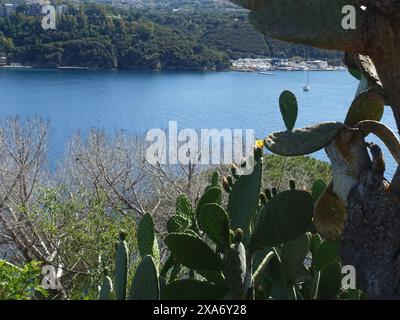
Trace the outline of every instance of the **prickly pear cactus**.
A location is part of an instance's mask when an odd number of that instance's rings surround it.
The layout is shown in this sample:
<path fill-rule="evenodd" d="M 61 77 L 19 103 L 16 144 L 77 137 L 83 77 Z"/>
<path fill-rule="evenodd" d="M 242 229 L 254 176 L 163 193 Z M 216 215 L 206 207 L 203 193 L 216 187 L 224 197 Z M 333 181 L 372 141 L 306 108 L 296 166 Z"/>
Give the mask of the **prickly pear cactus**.
<path fill-rule="evenodd" d="M 318 232 L 324 237 L 329 240 L 334 241 L 338 239 L 341 235 L 343 231 L 346 219 L 346 206 L 331 190 L 327 189 L 321 196 L 317 201 L 314 210 L 313 218 L 313 222 L 316 227 Z"/>
<path fill-rule="evenodd" d="M 147 255 L 152 255 L 157 265 L 159 264 L 159 250 L 156 236 L 155 235 L 154 222 L 152 217 L 150 213 L 144 215 L 139 224 L 137 237 L 138 241 L 138 245 L 141 256 L 144 257 Z"/>
<path fill-rule="evenodd" d="M 151 255 L 146 255 L 142 260 L 136 270 L 132 284 L 130 292 L 130 300 L 160 300 L 160 286 L 158 272 L 157 268 L 153 259 Z"/>
<path fill-rule="evenodd" d="M 100 300 L 109 300 L 113 291 L 113 284 L 111 279 L 108 275 L 108 269 L 105 269 L 104 272 L 104 276 L 103 281 L 100 288 L 99 299 Z"/>
<path fill-rule="evenodd" d="M 253 252 L 259 249 L 274 246 L 278 244 L 292 240 L 298 237 L 310 228 L 313 214 L 313 200 L 311 194 L 305 191 L 297 190 L 289 190 L 278 194 L 271 199 L 267 203 L 263 208 L 260 217 L 253 233 L 250 238 L 249 249 Z"/>
<path fill-rule="evenodd" d="M 338 133 L 345 128 L 344 124 L 337 122 L 328 122 L 300 129 L 296 129 L 292 131 L 286 131 L 274 133 L 268 136 L 265 140 L 265 146 L 269 151 L 282 156 L 298 156 L 310 154 L 325 148 Z"/>
<path fill-rule="evenodd" d="M 360 24 L 355 29 L 345 30 L 342 26 L 342 21 L 343 17 L 342 10 L 346 5 L 353 5 L 356 10 L 356 20 L 359 24 L 364 23 L 365 13 L 354 1 L 342 0 L 261 0 L 259 1 L 237 1 L 238 5 L 242 5 L 248 9 L 253 10 L 250 14 L 250 20 L 254 27 L 262 33 L 275 39 L 291 42 L 336 49 L 340 46 L 344 46 L 350 42 L 357 41 L 362 37 Z"/>
<path fill-rule="evenodd" d="M 194 218 L 194 210 L 191 202 L 187 195 L 183 194 L 179 195 L 176 201 L 176 215 L 189 219 L 191 222 Z"/>
<path fill-rule="evenodd" d="M 279 101 L 280 110 L 285 124 L 285 125 L 288 130 L 293 130 L 294 127 L 297 119 L 298 111 L 298 106 L 296 96 L 290 91 L 285 90 L 280 96 Z"/>
<path fill-rule="evenodd" d="M 254 157 L 255 163 L 254 168 L 251 174 L 247 175 L 237 176 L 235 167 L 232 168 L 232 177 L 228 177 L 229 196 L 228 197 L 227 211 L 229 215 L 232 229 L 236 229 L 238 228 L 242 229 L 245 235 L 245 243 L 249 236 L 251 219 L 254 217 L 257 206 L 259 202 L 259 194 L 261 185 L 263 161 L 262 154 L 262 148 L 256 147 L 254 151 Z"/>
<path fill-rule="evenodd" d="M 246 259 L 246 251 L 244 245 L 240 242 L 238 243 L 234 243 L 230 248 L 226 250 L 224 263 L 225 263 L 224 273 L 226 281 L 226 286 L 228 289 L 230 298 L 240 300 L 244 298 L 247 292 L 246 283 L 245 284 L 247 270 Z"/>
<path fill-rule="evenodd" d="M 372 90 L 366 90 L 368 91 L 361 92 L 356 98 L 351 105 L 345 120 L 345 124 L 352 127 L 361 121 L 368 120 L 380 121 L 383 115 L 385 101 L 383 97 L 378 93 Z"/>
<path fill-rule="evenodd" d="M 126 300 L 126 294 L 127 282 L 129 251 L 127 245 L 125 241 L 126 237 L 126 233 L 121 231 L 119 241 L 117 245 L 116 259 L 115 268 L 115 291 L 117 300 Z"/>
<path fill-rule="evenodd" d="M 218 255 L 206 244 L 199 238 L 185 233 L 171 233 L 166 236 L 164 240 L 174 258 L 183 265 L 189 268 L 203 270 L 208 270 L 223 271 L 223 265 L 222 261 Z"/>
<path fill-rule="evenodd" d="M 225 249 L 230 247 L 231 240 L 230 237 L 230 224 L 229 217 L 227 213 L 224 208 L 214 203 L 204 205 L 200 210 L 199 217 L 199 224 L 201 227 L 211 240 L 221 248 Z"/>
<path fill-rule="evenodd" d="M 183 232 L 188 229 L 190 225 L 190 220 L 185 216 L 179 215 L 175 215 L 171 217 L 170 218 L 167 223 L 167 230 L 169 233 L 176 232 Z"/>

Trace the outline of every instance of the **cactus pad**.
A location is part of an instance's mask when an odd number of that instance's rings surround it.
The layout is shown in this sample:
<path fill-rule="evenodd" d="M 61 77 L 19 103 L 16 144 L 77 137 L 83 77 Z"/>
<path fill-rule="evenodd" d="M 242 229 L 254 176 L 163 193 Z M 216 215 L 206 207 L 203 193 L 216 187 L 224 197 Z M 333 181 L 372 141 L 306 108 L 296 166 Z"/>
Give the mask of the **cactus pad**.
<path fill-rule="evenodd" d="M 305 233 L 311 224 L 313 212 L 313 200 L 311 195 L 307 191 L 293 190 L 289 190 L 278 194 L 268 201 L 264 207 L 260 217 L 251 238 L 248 246 L 251 252 L 259 249 L 268 247 L 293 240 Z"/>
<path fill-rule="evenodd" d="M 219 187 L 219 174 L 216 170 L 212 175 L 211 182 L 212 187 Z"/>
<path fill-rule="evenodd" d="M 201 270 L 209 270 L 222 271 L 223 267 L 222 261 L 218 255 L 198 237 L 183 233 L 170 233 L 165 238 L 165 242 L 171 252 L 172 256 L 181 264 L 189 268 Z"/>
<path fill-rule="evenodd" d="M 153 258 L 149 254 L 142 259 L 136 270 L 132 284 L 130 295 L 131 300 L 160 300 L 160 290 L 158 274 Z"/>
<path fill-rule="evenodd" d="M 314 209 L 313 222 L 316 227 L 318 232 L 325 238 L 331 241 L 334 241 L 340 237 L 343 231 L 346 218 L 346 207 L 337 196 L 327 189 L 323 194 L 318 200 L 316 204 Z"/>
<path fill-rule="evenodd" d="M 312 188 L 312 195 L 314 202 L 315 204 L 327 187 L 326 183 L 322 180 L 317 180 L 313 183 Z"/>
<path fill-rule="evenodd" d="M 301 129 L 297 129 L 293 131 L 288 131 L 273 133 L 265 139 L 265 145 L 267 149 L 273 153 L 283 156 L 298 156 L 310 154 L 320 150 L 327 146 L 334 137 L 345 127 L 342 123 L 336 122 L 328 122 Z"/>
<path fill-rule="evenodd" d="M 310 241 L 308 235 L 305 233 L 299 237 L 286 243 L 282 246 L 281 255 L 281 266 L 282 272 L 286 281 L 288 285 L 294 285 L 298 276 L 304 265 L 304 263 L 309 247 L 309 243 Z"/>
<path fill-rule="evenodd" d="M 359 122 L 365 120 L 369 120 L 380 121 L 383 115 L 384 109 L 385 100 L 381 95 L 376 92 L 372 90 L 361 92 L 353 102 L 348 112 L 345 122 L 346 125 L 350 126 L 354 126 Z"/>
<path fill-rule="evenodd" d="M 129 253 L 126 242 L 122 240 L 120 240 L 117 245 L 116 259 L 115 266 L 115 291 L 117 300 L 126 300 L 127 272 L 128 274 L 128 257 Z"/>
<path fill-rule="evenodd" d="M 170 217 L 167 223 L 167 230 L 169 233 L 176 232 L 183 232 L 188 228 L 190 224 L 190 220 L 185 216 L 181 215 L 175 215 L 171 217 Z"/>
<path fill-rule="evenodd" d="M 253 172 L 249 175 L 240 176 L 234 183 L 229 194 L 227 209 L 231 222 L 232 229 L 241 228 L 244 232 L 246 239 L 249 235 L 249 229 L 250 221 L 257 206 L 259 201 L 259 196 L 261 184 L 263 160 L 261 157 L 255 164 Z"/>
<path fill-rule="evenodd" d="M 199 223 L 200 227 L 208 236 L 211 240 L 221 248 L 226 249 L 230 247 L 230 226 L 229 217 L 227 213 L 224 208 L 214 203 L 204 205 L 200 210 L 199 217 Z"/>
<path fill-rule="evenodd" d="M 356 11 L 356 20 L 357 24 L 356 29 L 345 30 L 342 26 L 342 20 L 344 16 L 341 9 L 346 5 L 352 5 L 356 1 L 347 0 L 261 0 L 258 8 L 250 14 L 250 21 L 258 31 L 275 39 L 320 47 L 335 49 L 343 49 L 348 46 L 354 46 L 354 42 L 360 43 L 362 39 L 361 26 L 365 21 L 365 14 L 359 7 L 355 5 Z M 249 8 L 248 3 L 244 4 Z"/>
<path fill-rule="evenodd" d="M 187 219 L 191 220 L 194 218 L 194 214 L 193 207 L 190 200 L 186 194 L 182 194 L 180 195 L 179 195 L 176 201 L 176 214 L 180 216 L 186 217 Z"/>
<path fill-rule="evenodd" d="M 336 299 L 339 293 L 340 293 L 342 277 L 342 265 L 336 258 L 333 262 L 326 266 L 321 270 L 320 275 L 317 292 L 317 299 L 327 300 Z"/>
<path fill-rule="evenodd" d="M 154 243 L 155 239 L 154 226 L 154 222 L 152 217 L 150 213 L 146 213 L 141 220 L 139 224 L 137 236 L 138 241 L 138 245 L 141 256 L 144 257 L 147 255 L 152 255 L 153 253 Z"/>
<path fill-rule="evenodd" d="M 99 300 L 109 300 L 110 298 L 110 296 L 113 290 L 113 287 L 111 278 L 108 276 L 104 276 L 99 295 Z"/>
<path fill-rule="evenodd" d="M 198 221 L 199 219 L 199 215 L 201 207 L 209 203 L 212 203 L 221 204 L 222 198 L 222 192 L 220 188 L 218 187 L 212 187 L 208 189 L 207 189 L 200 199 L 197 204 L 196 211 L 196 217 Z"/>
<path fill-rule="evenodd" d="M 280 111 L 284 121 L 285 125 L 288 130 L 292 130 L 294 127 L 297 119 L 298 111 L 298 106 L 296 97 L 291 91 L 285 90 L 280 96 L 279 101 Z"/>
<path fill-rule="evenodd" d="M 338 254 L 337 245 L 331 242 L 325 240 L 316 248 L 315 253 L 314 252 L 312 259 L 313 257 L 312 263 L 314 270 L 319 271 L 320 271 L 327 266 L 333 262 L 334 262 Z"/>
<path fill-rule="evenodd" d="M 225 258 L 225 265 L 224 272 L 226 281 L 226 285 L 230 292 L 231 298 L 236 299 L 242 299 L 245 293 L 245 289 L 244 287 L 245 283 L 246 271 L 246 252 L 244 247 L 242 243 L 237 243 L 232 245 L 232 247 L 226 251 Z"/>

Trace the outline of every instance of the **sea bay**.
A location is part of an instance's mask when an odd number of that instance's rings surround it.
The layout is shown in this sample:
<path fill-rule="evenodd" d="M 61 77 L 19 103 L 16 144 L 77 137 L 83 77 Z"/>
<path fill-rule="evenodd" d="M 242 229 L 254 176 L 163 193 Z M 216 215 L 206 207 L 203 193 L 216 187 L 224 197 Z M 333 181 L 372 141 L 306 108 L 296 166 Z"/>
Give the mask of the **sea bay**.
<path fill-rule="evenodd" d="M 39 117 L 50 122 L 49 146 L 49 160 L 54 163 L 61 159 L 66 142 L 78 131 L 84 134 L 91 128 L 102 128 L 110 134 L 121 129 L 130 134 L 144 135 L 151 128 L 167 129 L 169 121 L 177 121 L 179 128 L 210 129 L 254 129 L 257 137 L 262 138 L 273 131 L 285 129 L 280 115 L 278 101 L 280 93 L 287 89 L 295 92 L 299 105 L 298 127 L 325 121 L 343 121 L 354 96 L 358 83 L 346 71 L 310 72 L 310 80 L 311 92 L 302 92 L 307 77 L 305 72 L 276 72 L 274 76 L 255 73 L 225 72 L 160 72 L 36 69 L 13 70 L 0 68 L 0 118 L 19 116 L 23 119 L 35 117 Z M 390 108 L 386 108 L 383 121 L 394 130 L 395 126 Z M 388 177 L 394 173 L 395 163 L 385 149 Z M 318 159 L 328 160 L 322 150 L 314 155 Z M 368 140 L 377 141 L 374 137 Z"/>

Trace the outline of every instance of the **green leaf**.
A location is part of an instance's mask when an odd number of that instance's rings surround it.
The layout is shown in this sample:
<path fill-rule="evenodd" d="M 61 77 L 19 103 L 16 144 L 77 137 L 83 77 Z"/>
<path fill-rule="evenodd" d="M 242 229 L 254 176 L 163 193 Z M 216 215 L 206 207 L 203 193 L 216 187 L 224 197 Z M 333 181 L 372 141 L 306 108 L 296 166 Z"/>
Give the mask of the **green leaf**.
<path fill-rule="evenodd" d="M 331 242 L 325 240 L 318 246 L 313 257 L 312 263 L 313 265 L 314 270 L 319 271 L 320 271 L 325 267 L 330 264 L 337 258 L 338 254 L 337 249 L 337 245 Z"/>
<path fill-rule="evenodd" d="M 229 217 L 225 209 L 218 205 L 219 204 L 211 203 L 203 206 L 200 210 L 199 217 L 199 221 L 200 227 L 208 236 L 211 240 L 221 248 L 226 249 L 230 247 L 230 226 Z"/>
<path fill-rule="evenodd" d="M 292 130 L 294 127 L 297 119 L 298 111 L 298 106 L 296 96 L 290 91 L 287 90 L 282 92 L 279 99 L 280 110 L 286 127 L 288 130 Z"/>
<path fill-rule="evenodd" d="M 170 283 L 166 286 L 163 295 L 163 299 L 168 300 L 215 300 L 223 298 L 226 293 L 226 289 L 220 286 L 209 283 L 196 280 L 181 280 Z"/>
<path fill-rule="evenodd" d="M 222 261 L 216 253 L 199 238 L 188 234 L 180 233 L 170 233 L 165 238 L 165 242 L 174 258 L 180 263 L 185 266 L 197 270 L 209 270 L 222 271 L 223 267 Z"/>
<path fill-rule="evenodd" d="M 252 235 L 248 246 L 249 250 L 253 252 L 259 249 L 274 246 L 295 239 L 307 231 L 311 224 L 313 213 L 313 200 L 310 194 L 306 191 L 294 190 L 290 190 L 279 193 L 267 202 L 256 225 L 255 229 Z"/>
<path fill-rule="evenodd" d="M 156 266 L 152 256 L 148 255 L 142 259 L 136 270 L 132 284 L 130 295 L 131 300 L 160 300 L 160 288 L 158 274 Z"/>

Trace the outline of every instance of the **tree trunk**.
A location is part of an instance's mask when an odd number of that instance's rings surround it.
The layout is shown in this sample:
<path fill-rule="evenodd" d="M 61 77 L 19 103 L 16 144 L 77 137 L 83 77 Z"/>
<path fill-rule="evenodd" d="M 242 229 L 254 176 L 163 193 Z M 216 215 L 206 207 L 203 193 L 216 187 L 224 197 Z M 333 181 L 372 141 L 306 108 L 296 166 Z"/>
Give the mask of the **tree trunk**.
<path fill-rule="evenodd" d="M 395 189 L 390 188 L 388 182 L 383 175 L 384 169 L 381 157 L 370 159 L 363 134 L 352 128 L 343 132 L 332 141 L 326 150 L 331 162 L 333 175 L 333 191 L 347 207 L 347 218 L 343 232 L 340 253 L 344 265 L 351 265 L 355 267 L 358 286 L 363 289 L 370 299 L 400 299 L 400 271 L 400 198 Z"/>
<path fill-rule="evenodd" d="M 360 177 L 360 182 L 351 192 L 348 198 L 348 216 L 342 240 L 341 256 L 345 265 L 353 265 L 356 270 L 357 282 L 370 299 L 400 299 L 400 286 L 400 220 L 399 199 L 388 192 L 388 182 L 380 175 L 375 173 L 371 170 L 366 170 Z"/>
<path fill-rule="evenodd" d="M 344 264 L 353 265 L 357 273 L 357 281 L 370 299 L 400 299 L 400 200 L 397 182 L 400 172 L 398 168 L 390 188 L 383 175 L 369 168 L 360 173 L 357 184 L 348 195 L 347 202 L 347 220 L 342 239 L 341 256 Z M 370 44 L 368 50 L 384 88 L 386 104 L 391 106 L 396 120 L 398 131 L 400 126 L 400 26 L 393 17 L 377 15 L 368 26 Z"/>

